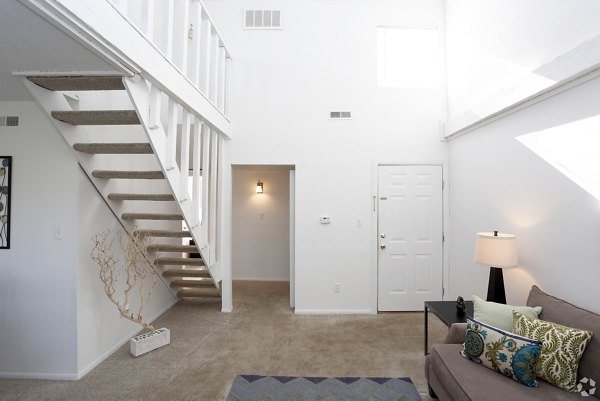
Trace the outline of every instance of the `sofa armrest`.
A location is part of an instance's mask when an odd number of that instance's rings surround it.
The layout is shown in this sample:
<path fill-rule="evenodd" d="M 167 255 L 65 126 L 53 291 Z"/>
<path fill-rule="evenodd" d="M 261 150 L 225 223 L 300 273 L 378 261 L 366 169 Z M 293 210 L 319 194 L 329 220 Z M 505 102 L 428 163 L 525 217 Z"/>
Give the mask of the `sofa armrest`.
<path fill-rule="evenodd" d="M 467 325 L 466 323 L 453 323 L 450 327 L 447 335 L 444 341 L 445 344 L 459 344 L 464 343 L 466 335 L 466 331 Z"/>

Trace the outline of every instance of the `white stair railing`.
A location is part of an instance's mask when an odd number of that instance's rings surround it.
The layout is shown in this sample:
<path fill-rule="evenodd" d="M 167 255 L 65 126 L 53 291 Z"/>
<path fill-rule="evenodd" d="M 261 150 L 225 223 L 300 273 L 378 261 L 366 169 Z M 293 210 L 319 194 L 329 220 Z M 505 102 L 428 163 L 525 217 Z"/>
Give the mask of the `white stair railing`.
<path fill-rule="evenodd" d="M 164 169 L 166 177 L 180 206 L 187 225 L 215 281 L 220 281 L 220 274 L 216 260 L 216 243 L 219 234 L 217 224 L 219 147 L 223 134 L 201 115 L 181 103 L 161 89 L 161 83 L 141 72 L 142 80 L 125 78 L 125 84 L 154 150 Z M 225 116 L 229 117 L 229 99 L 232 62 L 231 56 L 204 5 L 200 0 L 108 0 L 122 16 L 150 42 L 209 102 Z M 188 192 L 189 163 L 192 159 L 192 192 Z M 189 151 L 191 142 L 191 158 Z"/>
<path fill-rule="evenodd" d="M 180 207 L 186 223 L 214 280 L 218 282 L 221 278 L 220 271 L 216 261 L 216 245 L 218 233 L 217 220 L 219 146 L 223 136 L 199 115 L 183 106 L 149 82 L 140 77 L 124 78 L 124 83 L 154 151 L 163 169 L 165 176 Z M 190 159 L 192 163 L 192 191 L 188 190 Z M 161 113 L 161 104 L 167 104 L 165 113 Z"/>
<path fill-rule="evenodd" d="M 126 18 L 172 65 L 220 111 L 226 116 L 229 117 L 229 94 L 231 70 L 231 56 L 201 0 L 108 0 L 122 16 Z"/>

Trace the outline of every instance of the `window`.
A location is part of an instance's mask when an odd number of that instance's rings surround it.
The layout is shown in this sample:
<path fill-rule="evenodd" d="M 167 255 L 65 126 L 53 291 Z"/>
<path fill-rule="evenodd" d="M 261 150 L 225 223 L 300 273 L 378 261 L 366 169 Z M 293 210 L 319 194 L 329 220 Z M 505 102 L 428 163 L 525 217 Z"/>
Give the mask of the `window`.
<path fill-rule="evenodd" d="M 426 88 L 435 88 L 440 85 L 441 67 L 441 53 L 439 33 L 437 29 L 412 29 L 392 27 L 377 27 L 378 68 L 378 86 L 383 87 Z"/>

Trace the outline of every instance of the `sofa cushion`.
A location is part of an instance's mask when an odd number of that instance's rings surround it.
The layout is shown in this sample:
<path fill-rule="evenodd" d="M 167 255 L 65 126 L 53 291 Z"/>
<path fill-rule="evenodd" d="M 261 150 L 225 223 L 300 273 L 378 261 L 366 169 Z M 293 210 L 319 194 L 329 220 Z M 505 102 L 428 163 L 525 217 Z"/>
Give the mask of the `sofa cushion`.
<path fill-rule="evenodd" d="M 430 383 L 439 383 L 443 388 L 440 392 L 451 396 L 444 401 L 456 401 L 460 400 L 481 401 L 532 400 L 555 401 L 582 400 L 581 394 L 576 393 L 568 393 L 540 380 L 537 388 L 524 386 L 515 381 L 502 376 L 489 369 L 487 369 L 464 358 L 459 354 L 463 345 L 451 344 L 437 344 L 432 347 L 428 365 Z"/>
<path fill-rule="evenodd" d="M 556 298 L 541 291 L 537 286 L 533 286 L 529 294 L 527 305 L 531 306 L 536 305 L 542 306 L 543 310 L 540 316 L 541 319 L 558 323 L 562 325 L 591 331 L 595 333 L 587 347 L 581 359 L 579 366 L 579 378 L 586 378 L 593 379 L 596 383 L 600 383 L 600 315 L 594 313 L 578 307 L 558 298 Z M 600 391 L 596 391 L 595 397 L 600 398 Z"/>
<path fill-rule="evenodd" d="M 577 377 L 579 361 L 593 335 L 591 331 L 580 330 L 561 325 L 557 323 L 536 319 L 532 319 L 513 310 L 513 332 L 518 335 L 541 341 L 543 345 L 539 361 L 537 375 L 542 379 L 567 391 L 577 392 Z"/>
<path fill-rule="evenodd" d="M 467 332 L 461 355 L 468 359 L 478 363 L 518 382 L 531 387 L 537 387 L 536 372 L 537 363 L 542 347 L 542 342 L 518 336 L 478 322 L 471 318 L 467 318 Z"/>
<path fill-rule="evenodd" d="M 531 318 L 537 318 L 542 311 L 542 307 L 516 306 L 509 305 L 486 301 L 473 294 L 474 313 L 473 318 L 480 322 L 500 329 L 506 331 L 512 331 L 513 325 L 513 317 L 512 312 L 515 310 Z"/>

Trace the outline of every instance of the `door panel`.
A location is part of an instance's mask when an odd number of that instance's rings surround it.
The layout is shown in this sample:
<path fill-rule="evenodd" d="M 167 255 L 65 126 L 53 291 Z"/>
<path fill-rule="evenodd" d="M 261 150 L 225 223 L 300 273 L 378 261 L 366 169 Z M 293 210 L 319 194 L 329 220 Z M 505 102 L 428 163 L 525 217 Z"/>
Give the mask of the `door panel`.
<path fill-rule="evenodd" d="M 442 296 L 442 170 L 441 166 L 380 166 L 378 171 L 379 179 L 379 205 L 378 220 L 379 238 L 378 279 L 378 311 L 409 311 L 422 310 L 424 300 L 440 300 Z"/>

